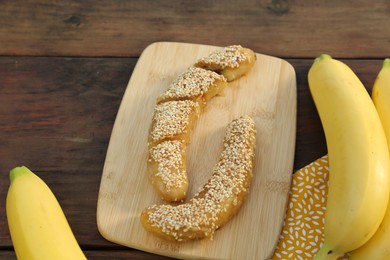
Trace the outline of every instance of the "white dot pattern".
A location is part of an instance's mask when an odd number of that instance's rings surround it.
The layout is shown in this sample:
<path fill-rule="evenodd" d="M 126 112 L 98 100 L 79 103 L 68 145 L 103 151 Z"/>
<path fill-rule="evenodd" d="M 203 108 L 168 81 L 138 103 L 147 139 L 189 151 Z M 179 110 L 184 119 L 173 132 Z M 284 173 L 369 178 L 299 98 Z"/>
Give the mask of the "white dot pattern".
<path fill-rule="evenodd" d="M 326 155 L 294 173 L 292 181 L 292 186 L 282 231 L 280 235 L 278 244 L 274 253 L 273 259 L 312 259 L 319 250 L 324 240 L 324 227 L 327 195 L 328 191 L 328 179 L 329 173 L 328 160 L 328 156 Z M 348 259 L 346 256 L 339 259 Z"/>

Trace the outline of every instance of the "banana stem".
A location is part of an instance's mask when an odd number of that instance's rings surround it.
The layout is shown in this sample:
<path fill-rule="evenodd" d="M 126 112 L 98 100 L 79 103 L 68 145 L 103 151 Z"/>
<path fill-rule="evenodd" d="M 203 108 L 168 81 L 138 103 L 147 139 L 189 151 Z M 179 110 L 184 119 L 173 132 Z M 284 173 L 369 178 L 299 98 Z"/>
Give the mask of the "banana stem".
<path fill-rule="evenodd" d="M 19 166 L 21 167 L 16 167 L 10 171 L 9 177 L 11 182 L 12 183 L 16 178 L 26 174 L 29 174 L 30 172 L 30 171 L 27 167 L 23 166 Z"/>

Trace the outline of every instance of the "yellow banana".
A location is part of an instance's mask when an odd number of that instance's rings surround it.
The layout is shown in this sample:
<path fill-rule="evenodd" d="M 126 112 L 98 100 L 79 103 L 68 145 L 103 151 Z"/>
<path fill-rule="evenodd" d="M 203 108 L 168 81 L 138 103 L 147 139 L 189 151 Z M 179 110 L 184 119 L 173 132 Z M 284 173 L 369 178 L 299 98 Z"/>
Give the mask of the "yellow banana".
<path fill-rule="evenodd" d="M 20 260 L 26 259 L 31 260 L 44 260 L 48 259 L 52 260 L 69 259 L 75 260 L 80 259 L 86 259 L 75 238 L 60 206 L 54 195 L 48 186 L 36 175 L 27 168 L 23 166 L 12 169 L 10 173 L 11 184 L 8 191 L 6 202 L 6 210 L 9 228 L 12 240 L 17 257 Z"/>
<path fill-rule="evenodd" d="M 390 166 L 389 153 L 385 135 L 380 119 L 371 98 L 358 78 L 347 65 L 326 55 L 321 55 L 314 62 L 309 71 L 308 77 L 309 87 L 324 129 L 328 151 L 329 161 L 329 186 L 324 231 L 325 238 L 324 243 L 314 259 L 334 259 L 361 246 L 370 239 L 378 228 L 384 216 L 389 198 L 390 184 Z"/>
<path fill-rule="evenodd" d="M 374 236 L 364 245 L 351 253 L 350 259 L 372 259 L 379 260 L 390 259 L 390 202 L 389 204 L 384 219 Z M 390 147 L 390 59 L 385 59 L 381 70 L 378 75 L 373 87 L 372 96 L 373 101 L 377 110 L 386 134 L 388 146 Z"/>

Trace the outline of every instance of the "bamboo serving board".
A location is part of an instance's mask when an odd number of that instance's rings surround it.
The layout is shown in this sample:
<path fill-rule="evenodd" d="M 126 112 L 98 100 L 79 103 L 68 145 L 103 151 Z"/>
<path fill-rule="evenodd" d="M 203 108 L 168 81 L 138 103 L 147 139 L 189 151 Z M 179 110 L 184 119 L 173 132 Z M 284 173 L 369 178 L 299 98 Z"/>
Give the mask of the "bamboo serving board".
<path fill-rule="evenodd" d="M 189 175 L 189 199 L 209 179 L 214 164 L 218 161 L 227 124 L 242 115 L 250 115 L 255 119 L 257 130 L 257 140 L 254 175 L 247 200 L 236 215 L 223 227 L 215 233 L 213 240 L 206 239 L 182 243 L 170 242 L 160 239 L 145 231 L 138 218 L 142 210 L 155 203 L 164 203 L 158 196 L 151 185 L 146 170 L 148 153 L 147 146 L 148 133 L 157 96 L 162 93 L 175 78 L 198 59 L 207 55 L 219 47 L 193 44 L 160 42 L 152 44 L 144 50 L 134 70 L 122 100 L 112 132 L 101 180 L 97 210 L 97 224 L 100 232 L 107 240 L 126 246 L 154 253 L 178 258 L 193 259 L 269 259 L 272 255 L 282 227 L 292 175 L 296 132 L 296 83 L 295 72 L 292 66 L 284 60 L 258 53 L 255 65 L 247 75 L 231 83 L 220 96 L 215 97 L 208 103 L 197 121 L 191 134 L 190 143 L 187 153 L 187 168 Z"/>

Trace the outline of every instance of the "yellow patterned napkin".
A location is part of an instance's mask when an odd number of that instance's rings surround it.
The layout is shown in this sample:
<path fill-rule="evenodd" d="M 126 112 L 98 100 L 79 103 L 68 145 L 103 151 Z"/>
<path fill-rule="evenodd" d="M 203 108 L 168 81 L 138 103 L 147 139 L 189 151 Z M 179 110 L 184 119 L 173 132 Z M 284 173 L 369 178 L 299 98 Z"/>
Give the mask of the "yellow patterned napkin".
<path fill-rule="evenodd" d="M 290 193 L 289 202 L 283 227 L 276 250 L 272 259 L 312 259 L 319 249 L 324 239 L 323 235 L 326 200 L 328 189 L 327 183 L 329 171 L 327 154 L 312 163 L 294 173 L 292 181 L 292 187 Z"/>

